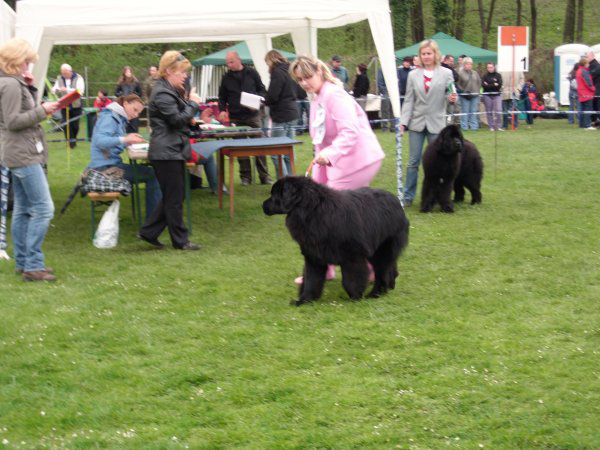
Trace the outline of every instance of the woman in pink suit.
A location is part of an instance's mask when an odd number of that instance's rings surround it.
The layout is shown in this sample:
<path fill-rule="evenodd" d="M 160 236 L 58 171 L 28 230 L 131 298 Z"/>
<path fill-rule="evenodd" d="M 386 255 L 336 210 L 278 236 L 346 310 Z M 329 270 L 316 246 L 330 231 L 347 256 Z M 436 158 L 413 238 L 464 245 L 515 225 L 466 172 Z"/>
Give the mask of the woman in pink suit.
<path fill-rule="evenodd" d="M 343 88 L 339 80 L 332 75 L 327 65 L 316 58 L 300 56 L 290 66 L 290 74 L 306 92 L 313 95 L 310 108 L 310 134 L 314 147 L 314 156 L 313 179 L 317 182 L 338 190 L 355 189 L 368 186 L 379 170 L 385 155 L 368 121 L 366 114 L 353 98 Z M 335 275 L 335 266 L 328 266 L 327 279 L 333 279 Z M 295 279 L 297 284 L 302 284 L 302 277 Z"/>

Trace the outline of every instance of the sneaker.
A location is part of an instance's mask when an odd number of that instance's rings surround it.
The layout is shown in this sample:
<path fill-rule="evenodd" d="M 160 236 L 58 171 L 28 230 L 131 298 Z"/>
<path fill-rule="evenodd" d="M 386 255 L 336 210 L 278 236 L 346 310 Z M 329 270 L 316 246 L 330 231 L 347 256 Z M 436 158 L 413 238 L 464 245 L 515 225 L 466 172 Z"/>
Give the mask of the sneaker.
<path fill-rule="evenodd" d="M 261 184 L 264 185 L 271 185 L 275 183 L 273 181 L 270 177 L 262 180 L 261 179 Z"/>
<path fill-rule="evenodd" d="M 596 128 L 592 126 L 585 128 L 585 130 L 596 130 Z"/>
<path fill-rule="evenodd" d="M 44 270 L 40 271 L 35 271 L 23 272 L 22 277 L 23 281 L 45 281 L 52 282 L 56 280 L 56 277 L 52 274 Z"/>
<path fill-rule="evenodd" d="M 497 131 L 503 132 L 506 130 L 503 128 L 498 128 Z"/>
<path fill-rule="evenodd" d="M 179 250 L 196 251 L 201 249 L 201 245 L 193 243 L 189 241 L 181 247 L 175 248 Z"/>
<path fill-rule="evenodd" d="M 241 185 L 244 186 L 249 186 L 251 183 L 251 181 L 246 179 L 242 179 L 241 181 Z"/>
<path fill-rule="evenodd" d="M 151 239 L 144 236 L 140 233 L 139 233 L 135 236 L 139 239 L 144 241 L 157 248 L 158 249 L 163 249 L 164 246 L 157 238 Z"/>

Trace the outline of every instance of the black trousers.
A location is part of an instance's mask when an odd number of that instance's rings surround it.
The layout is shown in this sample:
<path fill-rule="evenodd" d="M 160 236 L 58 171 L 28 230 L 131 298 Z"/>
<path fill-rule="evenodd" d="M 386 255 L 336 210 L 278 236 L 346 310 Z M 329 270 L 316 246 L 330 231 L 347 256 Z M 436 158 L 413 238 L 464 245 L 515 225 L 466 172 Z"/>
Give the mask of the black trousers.
<path fill-rule="evenodd" d="M 184 160 L 152 160 L 151 162 L 162 193 L 162 199 L 148 218 L 140 230 L 140 234 L 149 239 L 157 239 L 166 227 L 168 229 L 173 247 L 177 248 L 181 248 L 189 241 L 188 236 L 188 231 L 184 223 L 183 216 L 183 208 L 185 193 L 185 187 L 184 183 L 186 166 Z"/>
<path fill-rule="evenodd" d="M 252 180 L 252 174 L 251 163 L 249 157 L 238 157 L 240 176 L 241 179 L 249 182 Z M 261 156 L 259 157 L 255 157 L 255 162 L 261 183 L 265 183 L 270 180 L 265 156 Z M 239 119 L 231 118 L 230 120 L 237 125 L 249 126 L 253 128 L 261 128 L 261 124 L 260 117 L 257 115 L 250 118 L 244 119 Z"/>
<path fill-rule="evenodd" d="M 82 113 L 82 107 L 77 108 L 69 106 L 69 123 L 65 124 L 64 130 L 65 138 L 70 139 L 69 144 L 71 148 L 75 147 L 76 143 L 77 136 L 79 132 L 80 119 L 72 120 L 75 117 L 79 117 Z M 67 108 L 61 110 L 61 115 L 63 123 L 67 122 Z M 67 130 L 69 131 L 67 134 Z"/>

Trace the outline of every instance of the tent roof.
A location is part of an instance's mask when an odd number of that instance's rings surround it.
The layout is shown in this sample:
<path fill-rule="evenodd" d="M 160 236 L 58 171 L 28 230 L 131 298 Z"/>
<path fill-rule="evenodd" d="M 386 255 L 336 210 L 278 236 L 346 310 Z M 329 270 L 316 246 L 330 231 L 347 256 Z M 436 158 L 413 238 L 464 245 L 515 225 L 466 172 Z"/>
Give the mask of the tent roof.
<path fill-rule="evenodd" d="M 251 56 L 246 42 L 239 42 L 237 44 L 197 59 L 192 62 L 193 66 L 214 65 L 225 65 L 225 58 L 227 53 L 231 51 L 236 51 L 239 55 L 243 64 L 253 64 L 253 60 Z M 286 58 L 291 61 L 296 59 L 296 55 L 293 53 L 281 50 L 277 50 Z"/>
<path fill-rule="evenodd" d="M 325 3 L 321 0 L 274 0 L 255 2 L 244 0 L 230 0 L 226 2 L 179 0 L 171 0 L 167 2 L 149 2 L 145 0 L 104 0 L 100 2 L 89 2 L 78 0 L 22 0 L 17 3 L 17 34 L 25 34 L 25 29 L 42 28 L 45 39 L 52 41 L 53 45 L 70 44 L 223 41 L 239 41 L 266 36 L 275 36 L 309 26 L 316 28 L 332 28 L 367 19 L 369 14 L 389 10 L 388 0 L 372 0 L 366 3 L 362 0 L 329 0 Z"/>
<path fill-rule="evenodd" d="M 496 62 L 497 60 L 497 53 L 492 51 L 472 46 L 442 32 L 438 32 L 430 38 L 437 42 L 443 55 L 449 54 L 457 57 L 462 54 L 464 54 L 472 58 L 475 63 L 484 63 L 489 61 Z M 406 56 L 412 56 L 417 54 L 418 52 L 419 43 L 396 51 L 395 54 L 398 59 L 402 59 Z"/>

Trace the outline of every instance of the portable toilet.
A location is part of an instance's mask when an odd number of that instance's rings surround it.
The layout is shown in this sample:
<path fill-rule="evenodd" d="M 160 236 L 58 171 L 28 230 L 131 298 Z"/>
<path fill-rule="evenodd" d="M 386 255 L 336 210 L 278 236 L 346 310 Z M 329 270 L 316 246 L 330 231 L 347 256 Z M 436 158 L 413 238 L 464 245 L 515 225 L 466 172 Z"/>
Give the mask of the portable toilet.
<path fill-rule="evenodd" d="M 568 75 L 578 61 L 591 49 L 589 46 L 582 44 L 565 44 L 554 49 L 554 88 L 556 95 L 556 97 L 561 105 L 569 105 L 569 84 Z"/>

